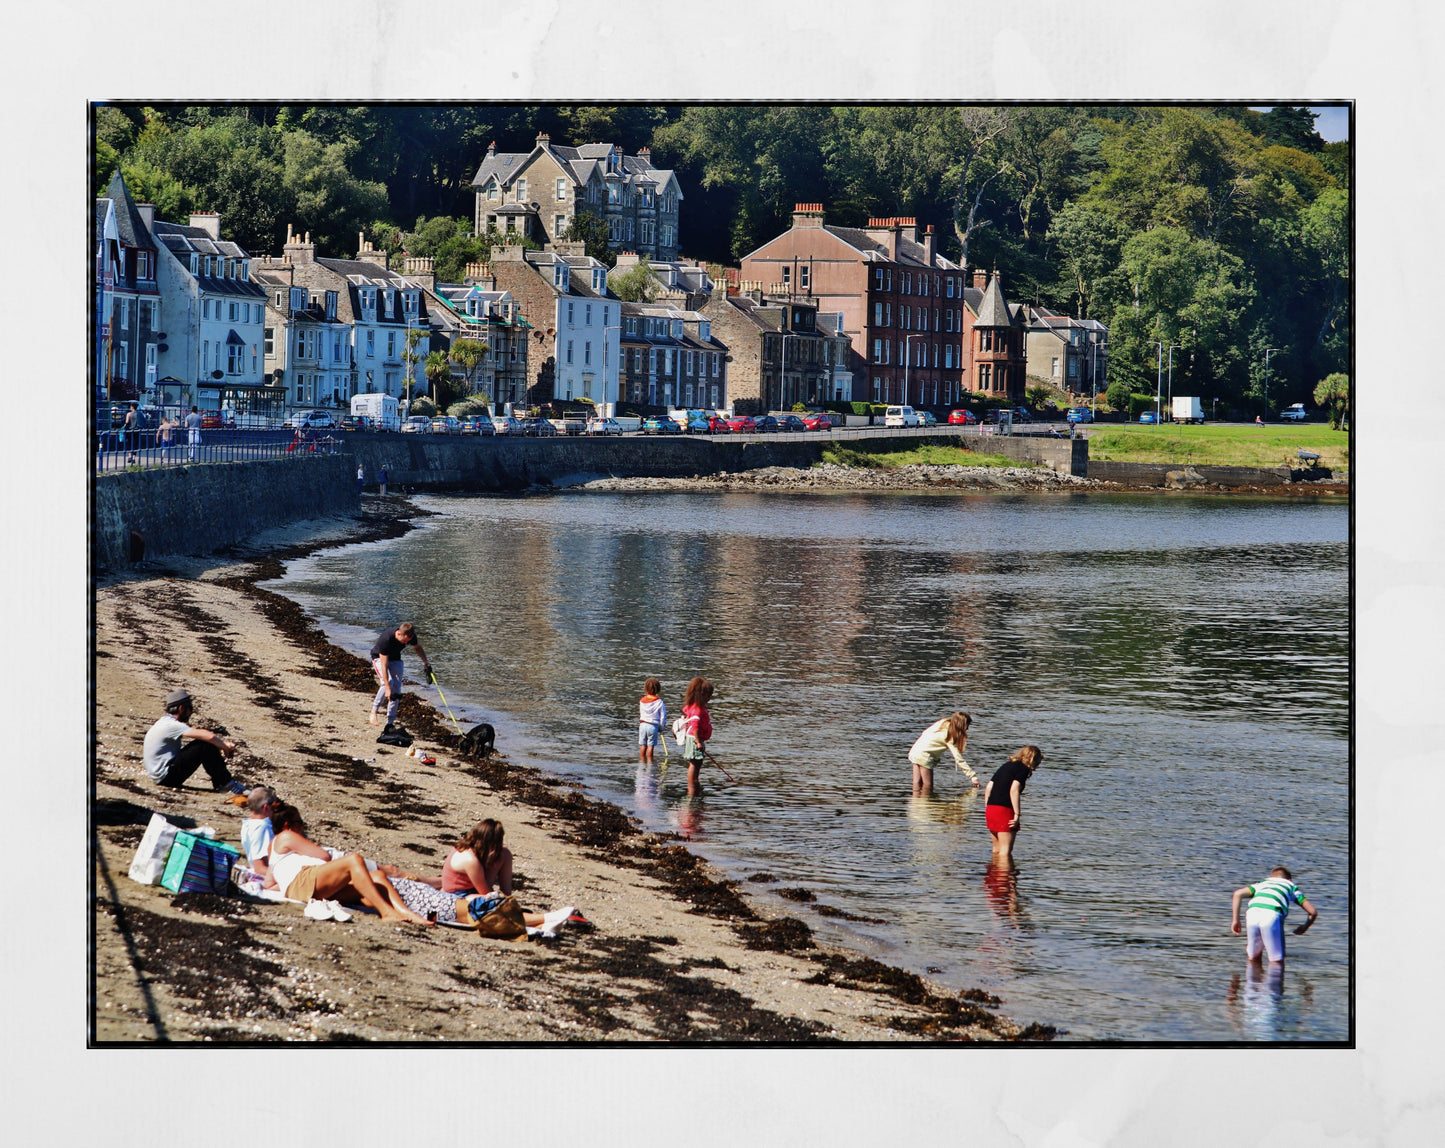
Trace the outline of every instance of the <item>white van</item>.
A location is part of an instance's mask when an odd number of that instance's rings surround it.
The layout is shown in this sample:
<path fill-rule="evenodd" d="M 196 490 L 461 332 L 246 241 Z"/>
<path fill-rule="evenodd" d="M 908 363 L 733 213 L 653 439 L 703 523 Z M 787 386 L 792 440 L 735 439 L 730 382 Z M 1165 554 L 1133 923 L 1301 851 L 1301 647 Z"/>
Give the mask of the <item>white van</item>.
<path fill-rule="evenodd" d="M 912 406 L 902 405 L 904 406 L 887 406 L 885 413 L 884 427 L 917 427 L 921 425 L 921 420 Z"/>
<path fill-rule="evenodd" d="M 399 415 L 398 401 L 394 396 L 383 393 L 362 393 L 351 396 L 351 415 L 368 418 L 375 429 L 394 431 L 400 428 L 401 421 Z"/>

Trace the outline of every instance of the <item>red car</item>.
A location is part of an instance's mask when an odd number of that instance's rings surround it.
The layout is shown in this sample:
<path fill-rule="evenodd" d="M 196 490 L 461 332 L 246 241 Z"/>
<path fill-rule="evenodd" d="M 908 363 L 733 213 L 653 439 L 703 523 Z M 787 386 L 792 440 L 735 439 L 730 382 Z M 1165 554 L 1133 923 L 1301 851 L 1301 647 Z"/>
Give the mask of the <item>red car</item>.
<path fill-rule="evenodd" d="M 724 434 L 731 433 L 731 427 L 728 421 L 718 416 L 709 416 L 707 420 L 708 424 L 708 433 L 713 434 Z"/>
<path fill-rule="evenodd" d="M 731 433 L 746 433 L 753 432 L 756 428 L 756 422 L 753 417 L 745 415 L 735 415 L 727 420 Z"/>
<path fill-rule="evenodd" d="M 947 420 L 949 425 L 966 425 L 977 424 L 979 420 L 975 414 L 971 411 L 966 409 L 955 409 L 950 412 Z"/>
<path fill-rule="evenodd" d="M 814 413 L 804 416 L 802 421 L 807 430 L 813 431 L 832 430 L 832 423 L 830 417 L 823 413 Z"/>

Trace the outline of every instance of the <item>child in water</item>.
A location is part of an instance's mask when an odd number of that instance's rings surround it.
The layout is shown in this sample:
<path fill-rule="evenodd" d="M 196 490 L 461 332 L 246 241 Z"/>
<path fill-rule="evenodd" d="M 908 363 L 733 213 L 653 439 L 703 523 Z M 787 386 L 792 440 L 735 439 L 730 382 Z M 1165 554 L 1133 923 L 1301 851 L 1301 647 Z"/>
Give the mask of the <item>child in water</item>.
<path fill-rule="evenodd" d="M 1038 746 L 1026 745 L 1015 752 L 996 773 L 985 788 L 985 805 L 986 825 L 992 836 L 992 852 L 995 860 L 1011 858 L 1014 841 L 1021 828 L 1021 800 L 1023 789 L 1044 758 Z"/>
<path fill-rule="evenodd" d="M 1282 865 L 1271 870 L 1267 878 L 1253 885 L 1246 885 L 1234 891 L 1232 899 L 1231 933 L 1241 935 L 1240 904 L 1245 897 L 1249 898 L 1245 916 L 1247 932 L 1247 958 L 1253 962 L 1258 961 L 1262 953 L 1267 953 L 1270 964 L 1285 961 L 1285 947 L 1283 923 L 1292 903 L 1298 903 L 1308 915 L 1308 919 L 1294 929 L 1295 935 L 1303 935 L 1317 919 L 1318 913 L 1293 882 L 1290 870 Z"/>
<path fill-rule="evenodd" d="M 687 766 L 687 790 L 690 795 L 697 790 L 701 765 L 705 755 L 705 742 L 711 738 L 713 732 L 707 705 L 714 691 L 713 683 L 698 675 L 690 680 L 686 689 L 682 711 L 683 731 L 682 757 Z"/>
<path fill-rule="evenodd" d="M 951 753 L 958 766 L 971 780 L 975 789 L 981 784 L 964 758 L 968 729 L 971 724 L 971 716 L 962 712 L 955 712 L 949 716 L 933 723 L 922 733 L 911 748 L 908 757 L 913 767 L 913 792 L 915 796 L 933 794 L 933 770 L 946 748 Z"/>
<path fill-rule="evenodd" d="M 654 761 L 654 752 L 666 723 L 666 708 L 661 696 L 661 683 L 656 677 L 649 677 L 644 684 L 644 692 L 639 701 L 639 763 L 650 764 Z"/>

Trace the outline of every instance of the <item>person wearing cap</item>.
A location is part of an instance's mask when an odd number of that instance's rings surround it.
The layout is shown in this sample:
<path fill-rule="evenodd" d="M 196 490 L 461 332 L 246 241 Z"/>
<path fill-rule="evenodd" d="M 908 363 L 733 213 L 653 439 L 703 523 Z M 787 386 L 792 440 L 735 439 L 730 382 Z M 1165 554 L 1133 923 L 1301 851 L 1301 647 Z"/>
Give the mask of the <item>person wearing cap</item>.
<path fill-rule="evenodd" d="M 149 730 L 144 739 L 143 762 L 150 777 L 162 786 L 179 789 L 198 768 L 204 768 L 217 792 L 226 791 L 239 794 L 245 791 L 244 785 L 232 778 L 225 760 L 236 750 L 236 744 L 207 729 L 192 726 L 188 723 L 194 708 L 192 696 L 184 689 L 176 689 L 165 698 L 165 713 Z"/>
<path fill-rule="evenodd" d="M 402 654 L 407 645 L 414 646 L 422 661 L 424 669 L 429 670 L 429 660 L 419 642 L 413 623 L 405 622 L 380 633 L 370 651 L 373 669 L 379 683 L 379 688 L 371 706 L 369 720 L 372 725 L 379 724 L 379 711 L 383 701 L 387 703 L 386 721 L 388 725 L 395 724 L 399 710 L 403 680 L 403 668 Z"/>

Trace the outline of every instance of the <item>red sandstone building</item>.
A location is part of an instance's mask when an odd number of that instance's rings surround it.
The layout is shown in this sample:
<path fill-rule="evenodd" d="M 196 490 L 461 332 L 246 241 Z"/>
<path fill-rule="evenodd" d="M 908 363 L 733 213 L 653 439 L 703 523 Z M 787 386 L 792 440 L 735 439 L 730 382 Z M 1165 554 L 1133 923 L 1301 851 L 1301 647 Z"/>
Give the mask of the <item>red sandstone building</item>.
<path fill-rule="evenodd" d="M 825 225 L 822 204 L 798 204 L 791 229 L 743 258 L 739 278 L 761 284 L 765 291 L 815 298 L 820 309 L 839 312 L 852 347 L 853 400 L 943 408 L 956 404 L 964 393 L 979 392 L 991 397 L 1023 401 L 1025 387 L 1024 317 L 1021 308 L 1006 301 L 996 272 L 991 281 L 983 270 L 971 274 L 938 253 L 932 225 L 920 236 L 915 218 L 871 219 L 863 229 Z"/>

